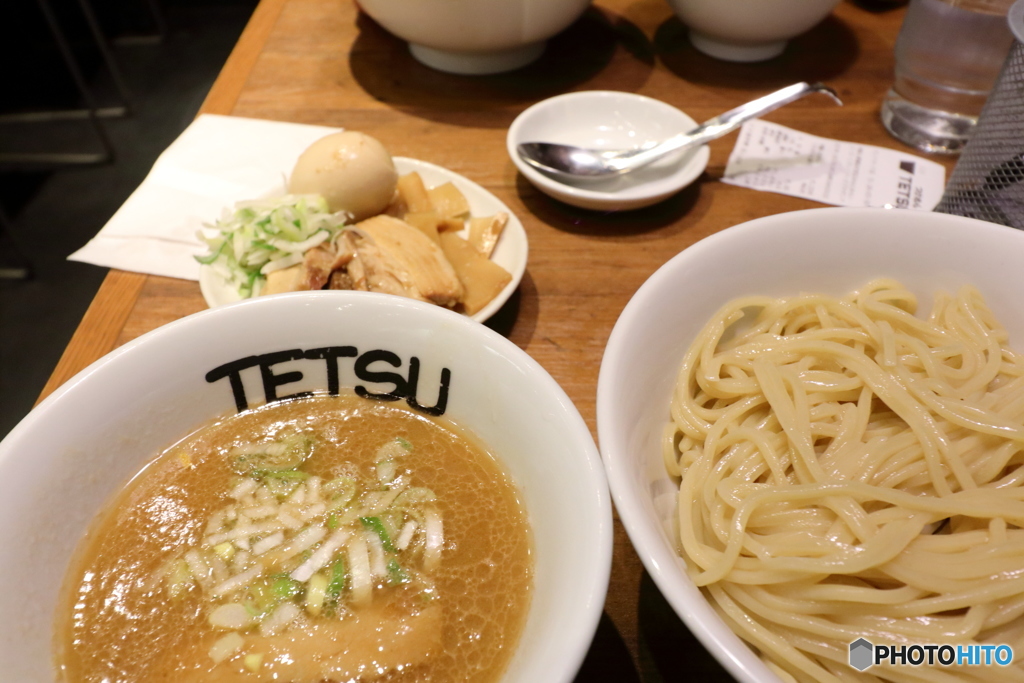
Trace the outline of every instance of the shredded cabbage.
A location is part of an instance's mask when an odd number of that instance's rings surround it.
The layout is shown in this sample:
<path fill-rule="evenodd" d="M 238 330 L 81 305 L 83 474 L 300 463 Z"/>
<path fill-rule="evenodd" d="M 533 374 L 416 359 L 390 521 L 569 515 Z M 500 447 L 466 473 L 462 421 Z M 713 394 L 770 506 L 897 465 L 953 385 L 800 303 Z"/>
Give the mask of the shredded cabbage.
<path fill-rule="evenodd" d="M 242 298 L 258 296 L 269 273 L 301 263 L 306 251 L 325 242 L 331 242 L 345 229 L 349 216 L 344 212 L 331 213 L 324 198 L 318 195 L 287 195 L 279 198 L 238 202 L 233 211 L 225 208 L 224 215 L 214 224 L 205 224 L 208 231 L 201 231 L 196 235 L 210 247 L 207 254 L 195 257 L 198 262 L 211 267 L 236 289 Z"/>

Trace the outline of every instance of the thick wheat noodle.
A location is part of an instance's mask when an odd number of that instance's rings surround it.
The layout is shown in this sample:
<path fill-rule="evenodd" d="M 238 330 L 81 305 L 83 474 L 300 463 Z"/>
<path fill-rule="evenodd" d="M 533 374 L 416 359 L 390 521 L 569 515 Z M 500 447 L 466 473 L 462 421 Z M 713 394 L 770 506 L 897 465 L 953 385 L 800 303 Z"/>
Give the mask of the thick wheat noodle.
<path fill-rule="evenodd" d="M 916 296 L 896 281 L 876 280 L 842 298 L 806 294 L 782 299 L 753 297 L 731 301 L 710 320 L 687 351 L 679 373 L 663 443 L 667 471 L 679 480 L 678 515 L 679 541 L 691 576 L 732 629 L 753 645 L 784 681 L 1023 681 L 1024 669 L 1017 663 L 1006 667 L 922 667 L 877 665 L 861 673 L 847 665 L 849 643 L 863 636 L 875 644 L 1006 644 L 1024 653 L 1024 357 L 1009 349 L 1007 335 L 975 289 L 965 286 L 955 296 L 939 293 L 928 317 L 916 317 Z"/>

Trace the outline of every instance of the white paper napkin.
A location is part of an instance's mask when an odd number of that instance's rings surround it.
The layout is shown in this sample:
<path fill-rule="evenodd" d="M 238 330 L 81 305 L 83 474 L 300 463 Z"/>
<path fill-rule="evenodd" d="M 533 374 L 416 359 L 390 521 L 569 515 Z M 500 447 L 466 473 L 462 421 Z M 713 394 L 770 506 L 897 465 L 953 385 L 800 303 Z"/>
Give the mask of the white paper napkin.
<path fill-rule="evenodd" d="M 145 179 L 94 238 L 68 258 L 72 260 L 131 271 L 194 280 L 199 280 L 199 265 L 193 257 L 206 252 L 206 246 L 195 236 L 205 223 L 212 223 L 238 201 L 284 192 L 285 180 L 302 151 L 316 140 L 339 129 L 319 126 L 204 114 L 198 117 L 159 157 Z"/>

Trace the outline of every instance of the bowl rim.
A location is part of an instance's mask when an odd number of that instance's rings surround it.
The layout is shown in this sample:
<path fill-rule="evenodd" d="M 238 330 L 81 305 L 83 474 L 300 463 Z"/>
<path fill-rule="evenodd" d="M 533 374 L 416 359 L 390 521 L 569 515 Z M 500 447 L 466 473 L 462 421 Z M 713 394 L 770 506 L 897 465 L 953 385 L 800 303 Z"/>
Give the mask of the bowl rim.
<path fill-rule="evenodd" d="M 113 373 L 122 359 L 146 353 L 150 345 L 192 334 L 192 329 L 210 327 L 210 318 L 223 319 L 222 324 L 230 324 L 233 318 L 249 316 L 248 308 L 286 308 L 306 302 L 336 310 L 352 302 L 364 307 L 382 307 L 393 312 L 410 309 L 442 321 L 444 326 L 484 340 L 516 368 L 528 374 L 563 412 L 566 418 L 564 429 L 576 432 L 581 438 L 577 460 L 580 469 L 596 483 L 590 503 L 595 513 L 591 528 L 594 534 L 593 553 L 598 560 L 575 578 L 584 589 L 577 592 L 573 633 L 565 641 L 556 667 L 548 670 L 554 681 L 572 682 L 590 649 L 602 615 L 611 572 L 613 543 L 613 510 L 604 467 L 591 431 L 573 402 L 547 370 L 511 340 L 484 325 L 456 312 L 431 304 L 388 294 L 352 291 L 346 292 L 306 291 L 282 294 L 278 296 L 244 300 L 198 311 L 147 332 L 104 355 L 74 375 L 33 408 L 0 442 L 0 468 L 25 455 L 26 439 L 43 425 L 53 410 L 74 399 L 78 392 L 89 389 L 93 381 L 105 381 L 104 375 Z M 514 657 L 504 675 L 512 671 L 516 662 Z"/>
<path fill-rule="evenodd" d="M 653 296 L 664 288 L 684 265 L 700 259 L 726 241 L 735 241 L 750 233 L 762 233 L 794 223 L 791 227 L 802 231 L 830 215 L 851 217 L 861 220 L 884 213 L 902 216 L 910 231 L 920 231 L 937 225 L 958 232 L 968 228 L 976 234 L 985 234 L 1001 240 L 1010 239 L 1024 243 L 1024 232 L 1010 227 L 961 216 L 933 212 L 862 207 L 819 207 L 763 216 L 732 225 L 701 239 L 674 255 L 646 279 L 631 297 L 621 312 L 609 336 L 600 365 L 596 401 L 598 439 L 616 511 L 630 541 L 657 587 L 678 617 L 701 644 L 736 680 L 746 683 L 781 683 L 781 679 L 767 667 L 749 644 L 743 640 L 728 626 L 699 592 L 700 600 L 694 601 L 692 591 L 700 591 L 681 570 L 682 557 L 676 552 L 669 552 L 652 531 L 641 497 L 633 495 L 632 470 L 627 466 L 637 458 L 617 451 L 625 440 L 615 422 L 612 404 L 615 393 L 623 388 L 614 363 L 632 348 L 627 345 L 629 331 L 655 307 Z"/>

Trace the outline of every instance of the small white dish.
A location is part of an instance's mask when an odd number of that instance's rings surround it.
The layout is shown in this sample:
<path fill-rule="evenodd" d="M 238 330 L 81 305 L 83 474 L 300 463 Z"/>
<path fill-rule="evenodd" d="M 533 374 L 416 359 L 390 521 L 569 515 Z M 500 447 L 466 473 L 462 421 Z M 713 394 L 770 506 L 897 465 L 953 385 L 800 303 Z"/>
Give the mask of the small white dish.
<path fill-rule="evenodd" d="M 572 185 L 553 179 L 525 163 L 516 152 L 517 145 L 527 142 L 554 142 L 601 149 L 632 148 L 651 142 L 659 142 L 696 126 L 697 122 L 671 105 L 642 95 L 613 91 L 584 91 L 561 95 L 541 101 L 522 112 L 510 126 L 507 136 L 507 151 L 519 171 L 538 189 L 551 197 L 580 208 L 607 211 L 623 211 L 650 206 L 666 199 L 690 184 L 702 174 L 708 162 L 709 152 L 707 146 L 673 155 L 632 173 L 602 181 L 585 181 Z"/>
<path fill-rule="evenodd" d="M 491 256 L 491 260 L 501 266 L 512 275 L 511 282 L 487 305 L 470 318 L 483 323 L 501 308 L 518 286 L 525 271 L 528 255 L 528 242 L 525 230 L 521 222 L 504 203 L 477 183 L 440 166 L 411 158 L 394 157 L 395 166 L 400 175 L 418 171 L 428 189 L 450 181 L 465 195 L 470 205 L 471 214 L 475 216 L 487 216 L 501 212 L 508 213 L 508 222 Z M 241 300 L 240 294 L 210 266 L 201 266 L 199 281 L 201 292 L 208 306 L 212 308 Z M 267 196 L 285 193 L 282 186 L 268 192 Z"/>

